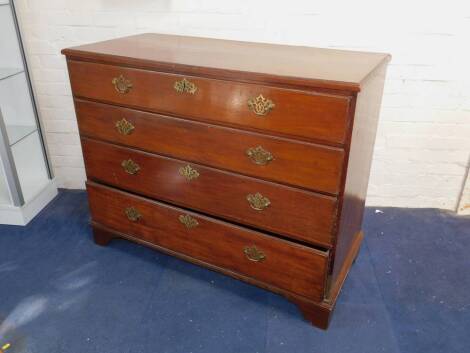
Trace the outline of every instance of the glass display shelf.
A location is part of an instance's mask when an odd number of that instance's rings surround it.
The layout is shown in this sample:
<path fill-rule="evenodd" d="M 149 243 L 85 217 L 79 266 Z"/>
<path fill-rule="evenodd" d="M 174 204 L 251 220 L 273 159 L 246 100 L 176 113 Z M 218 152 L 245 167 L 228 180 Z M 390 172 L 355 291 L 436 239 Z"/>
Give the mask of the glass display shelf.
<path fill-rule="evenodd" d="M 0 67 L 0 80 L 6 79 L 10 77 L 24 72 L 25 71 L 21 68 L 4 67 Z"/>
<path fill-rule="evenodd" d="M 42 137 L 36 105 L 30 79 L 13 1 L 0 0 L 0 224 L 25 225 L 57 195 L 57 189 L 48 165 L 46 150 Z"/>
<path fill-rule="evenodd" d="M 6 127 L 9 140 L 10 146 L 13 146 L 36 131 L 37 131 L 37 127 L 33 125 L 29 126 L 25 125 L 7 125 Z"/>
<path fill-rule="evenodd" d="M 19 68 L 22 70 L 24 67 L 21 52 L 21 48 L 19 43 L 11 6 L 5 4 L 0 7 L 0 68 Z"/>
<path fill-rule="evenodd" d="M 48 173 L 44 161 L 39 135 L 37 131 L 22 139 L 12 147 L 13 158 L 25 202 L 32 200 L 41 190 L 45 188 L 49 181 Z"/>
<path fill-rule="evenodd" d="M 34 111 L 25 73 L 22 72 L 0 81 L 0 114 L 2 115 L 8 138 L 8 142 L 10 147 L 33 132 L 37 130 L 37 125 Z"/>

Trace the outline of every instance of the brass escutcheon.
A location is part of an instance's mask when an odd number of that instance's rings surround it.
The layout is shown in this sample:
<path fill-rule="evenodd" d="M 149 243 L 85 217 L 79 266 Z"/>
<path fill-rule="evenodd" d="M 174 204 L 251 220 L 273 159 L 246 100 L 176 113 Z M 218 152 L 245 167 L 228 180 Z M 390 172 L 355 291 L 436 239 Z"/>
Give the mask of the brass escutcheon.
<path fill-rule="evenodd" d="M 260 250 L 255 246 L 254 245 L 252 246 L 248 246 L 244 248 L 244 253 L 247 258 L 251 261 L 257 262 L 261 262 L 265 260 L 266 259 L 266 255 Z"/>
<path fill-rule="evenodd" d="M 190 181 L 199 177 L 200 173 L 189 165 L 184 166 L 186 167 L 181 167 L 179 170 L 179 174 L 183 176 L 189 181 Z"/>
<path fill-rule="evenodd" d="M 184 224 L 187 229 L 190 229 L 195 227 L 199 225 L 198 221 L 189 215 L 187 214 L 183 215 L 180 215 L 178 218 L 181 223 Z"/>
<path fill-rule="evenodd" d="M 264 149 L 260 146 L 258 146 L 253 148 L 253 147 L 246 150 L 246 154 L 255 164 L 260 165 L 265 165 L 274 160 L 274 156 L 268 151 Z"/>
<path fill-rule="evenodd" d="M 263 116 L 267 115 L 275 106 L 275 105 L 271 100 L 266 98 L 261 94 L 255 98 L 252 98 L 248 100 L 248 105 L 249 109 L 253 111 L 256 115 Z"/>
<path fill-rule="evenodd" d="M 133 86 L 130 80 L 126 79 L 122 74 L 118 77 L 116 77 L 112 79 L 112 83 L 114 86 L 117 92 L 121 93 L 122 94 L 128 93 Z"/>
<path fill-rule="evenodd" d="M 132 133 L 135 128 L 132 124 L 124 118 L 122 118 L 122 119 L 116 122 L 115 126 L 118 132 L 123 135 L 129 135 Z"/>
<path fill-rule="evenodd" d="M 125 171 L 126 172 L 129 174 L 133 175 L 137 174 L 140 169 L 141 169 L 139 165 L 130 159 L 126 160 L 121 161 L 121 165 Z"/>
<path fill-rule="evenodd" d="M 258 193 L 247 195 L 247 200 L 252 208 L 256 210 L 261 211 L 265 209 L 271 204 L 270 200 L 266 197 L 264 197 L 261 193 L 257 192 Z"/>
<path fill-rule="evenodd" d="M 185 78 L 182 78 L 184 79 L 175 82 L 174 85 L 175 90 L 180 93 L 184 93 L 182 92 L 193 94 L 197 91 L 197 87 L 196 85 Z"/>
<path fill-rule="evenodd" d="M 136 208 L 132 207 L 127 207 L 124 212 L 129 220 L 133 222 L 136 222 L 142 218 L 141 214 L 139 212 Z"/>

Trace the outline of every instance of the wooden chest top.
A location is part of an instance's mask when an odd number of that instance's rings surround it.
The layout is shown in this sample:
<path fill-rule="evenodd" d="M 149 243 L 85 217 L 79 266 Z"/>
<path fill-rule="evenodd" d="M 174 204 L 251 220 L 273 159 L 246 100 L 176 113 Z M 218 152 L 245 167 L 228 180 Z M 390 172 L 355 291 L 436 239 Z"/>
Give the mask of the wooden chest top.
<path fill-rule="evenodd" d="M 147 33 L 65 49 L 61 52 L 71 58 L 87 59 L 96 62 L 101 61 L 121 65 L 129 65 L 149 69 L 177 71 L 184 73 L 250 81 L 273 83 L 281 82 L 287 84 L 351 91 L 359 91 L 362 83 L 371 72 L 389 58 L 388 54 L 327 49 L 298 46 L 292 46 L 224 40 L 160 34 Z"/>

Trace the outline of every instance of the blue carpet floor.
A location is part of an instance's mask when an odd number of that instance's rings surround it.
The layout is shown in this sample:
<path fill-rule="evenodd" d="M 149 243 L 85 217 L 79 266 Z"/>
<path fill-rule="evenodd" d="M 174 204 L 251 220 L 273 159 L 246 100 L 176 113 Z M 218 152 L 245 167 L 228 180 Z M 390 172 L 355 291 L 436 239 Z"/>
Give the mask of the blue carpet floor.
<path fill-rule="evenodd" d="M 6 353 L 30 352 L 35 353 L 324 353 L 379 353 L 383 352 L 430 353 L 470 353 L 470 219 L 431 209 L 412 209 L 382 208 L 383 214 L 367 209 L 364 227 L 366 235 L 360 254 L 345 284 L 328 331 L 317 330 L 304 321 L 294 305 L 279 296 L 126 241 L 114 241 L 107 247 L 96 246 L 92 240 L 86 194 L 80 191 L 62 191 L 56 199 L 26 227 L 0 226 L 0 346 L 8 341 L 12 344 Z"/>

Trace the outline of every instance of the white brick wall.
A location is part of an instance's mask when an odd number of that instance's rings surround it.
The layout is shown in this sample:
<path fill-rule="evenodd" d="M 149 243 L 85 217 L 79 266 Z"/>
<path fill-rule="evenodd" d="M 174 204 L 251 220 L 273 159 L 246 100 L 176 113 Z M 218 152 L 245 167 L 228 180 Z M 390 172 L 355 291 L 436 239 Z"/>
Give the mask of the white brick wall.
<path fill-rule="evenodd" d="M 230 1 L 208 0 L 16 0 L 21 25 L 55 172 L 61 186 L 72 188 L 82 187 L 85 177 L 64 59 L 59 52 L 65 47 L 137 33 L 155 32 L 301 45 L 389 52 L 394 56 L 389 68 L 367 202 L 371 205 L 387 206 L 456 208 L 469 160 L 470 135 L 470 6 L 467 0 L 449 0 L 445 3 L 403 0 L 387 1 L 368 0 L 336 1 L 292 0 L 288 2 L 246 0 Z"/>

